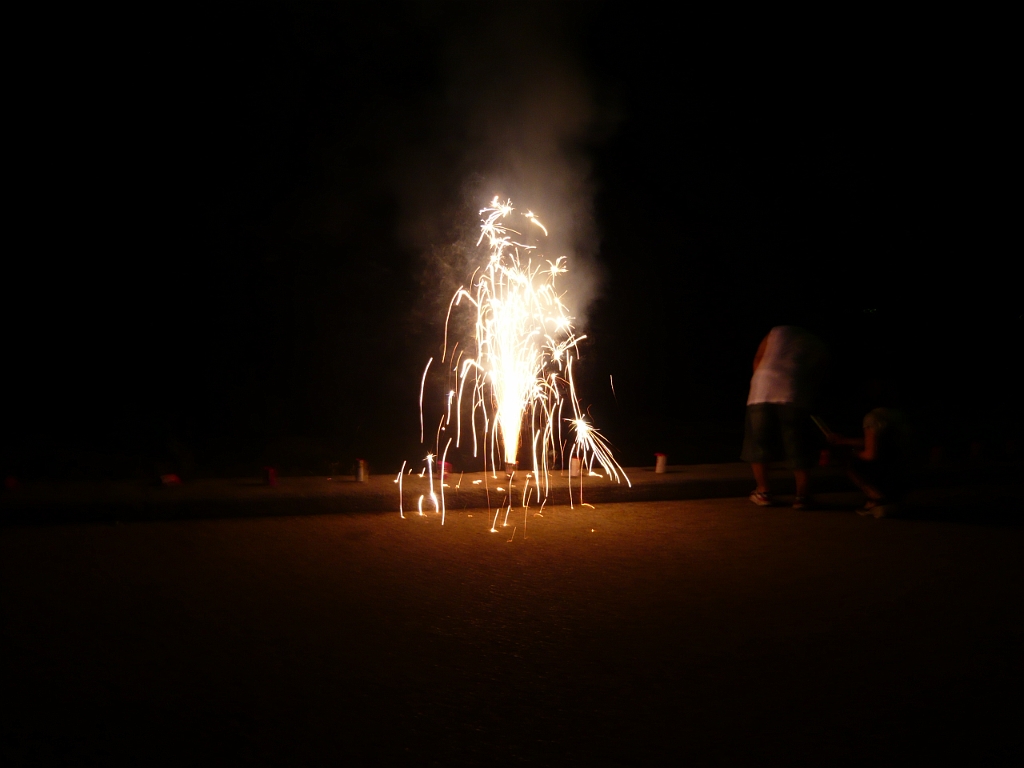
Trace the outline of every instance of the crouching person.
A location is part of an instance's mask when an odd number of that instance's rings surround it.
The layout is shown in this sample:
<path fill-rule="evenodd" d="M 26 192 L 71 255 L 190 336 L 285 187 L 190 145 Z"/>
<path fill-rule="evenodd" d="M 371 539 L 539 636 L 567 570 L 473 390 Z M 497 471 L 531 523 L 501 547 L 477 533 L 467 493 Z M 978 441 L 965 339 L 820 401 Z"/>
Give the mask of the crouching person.
<path fill-rule="evenodd" d="M 833 445 L 848 446 L 852 449 L 847 470 L 848 476 L 863 492 L 867 498 L 865 506 L 857 512 L 863 515 L 872 515 L 877 518 L 891 516 L 897 513 L 909 486 L 910 473 L 913 455 L 913 436 L 909 421 L 900 409 L 879 406 L 871 410 L 863 419 L 863 436 L 854 438 L 830 433 L 827 440 Z"/>

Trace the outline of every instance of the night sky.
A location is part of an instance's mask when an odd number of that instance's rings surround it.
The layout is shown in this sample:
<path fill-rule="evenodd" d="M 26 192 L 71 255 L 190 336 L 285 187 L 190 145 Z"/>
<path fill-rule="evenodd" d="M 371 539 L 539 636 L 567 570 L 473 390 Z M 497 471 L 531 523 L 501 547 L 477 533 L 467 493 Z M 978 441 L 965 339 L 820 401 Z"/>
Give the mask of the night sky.
<path fill-rule="evenodd" d="M 1022 335 L 1017 260 L 995 234 L 1009 206 L 995 195 L 1005 159 L 997 147 L 1001 110 L 988 83 L 1000 56 L 954 19 L 699 18 L 626 3 L 477 4 L 422 2 L 359 6 L 324 3 L 214 5 L 195 13 L 140 19 L 125 40 L 110 32 L 77 44 L 75 62 L 50 77 L 44 110 L 26 122 L 29 167 L 15 224 L 25 235 L 5 260 L 6 387 L 2 472 L 27 477 L 137 477 L 168 468 L 185 475 L 254 473 L 267 462 L 300 474 L 365 457 L 381 472 L 421 458 L 416 400 L 423 365 L 439 351 L 447 300 L 467 278 L 481 207 L 497 193 L 539 213 L 570 263 L 569 297 L 587 335 L 577 373 L 581 397 L 626 464 L 650 464 L 658 450 L 681 462 L 737 460 L 752 353 L 772 324 L 799 323 L 821 334 L 833 351 L 819 410 L 854 430 L 863 412 L 862 379 L 889 378 L 926 442 L 955 455 L 977 440 L 992 457 L 1005 455 L 1021 421 L 1014 375 Z M 431 408 L 440 407 L 440 382 L 426 393 Z"/>

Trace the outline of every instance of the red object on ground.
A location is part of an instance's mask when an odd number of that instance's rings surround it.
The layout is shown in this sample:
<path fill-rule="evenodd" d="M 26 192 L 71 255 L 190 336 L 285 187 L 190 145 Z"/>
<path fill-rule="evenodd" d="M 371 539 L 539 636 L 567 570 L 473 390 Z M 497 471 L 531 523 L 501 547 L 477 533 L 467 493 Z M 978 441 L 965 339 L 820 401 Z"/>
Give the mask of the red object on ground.
<path fill-rule="evenodd" d="M 4 485 L 5 489 L 11 491 L 17 491 L 20 487 L 20 483 L 15 476 L 8 476 L 5 478 Z"/>
<path fill-rule="evenodd" d="M 181 485 L 181 481 L 179 477 L 175 474 L 164 474 L 160 476 L 161 484 L 165 486 L 174 485 Z"/>
<path fill-rule="evenodd" d="M 263 471 L 265 482 L 270 486 L 275 488 L 278 484 L 277 473 L 275 468 L 267 466 L 263 467 Z"/>

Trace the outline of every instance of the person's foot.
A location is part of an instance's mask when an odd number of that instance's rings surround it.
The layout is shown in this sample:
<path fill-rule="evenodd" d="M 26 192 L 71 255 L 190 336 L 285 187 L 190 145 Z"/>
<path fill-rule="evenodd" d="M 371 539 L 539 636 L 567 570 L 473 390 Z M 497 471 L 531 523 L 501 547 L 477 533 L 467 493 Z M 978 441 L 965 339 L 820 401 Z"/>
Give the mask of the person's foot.
<path fill-rule="evenodd" d="M 897 506 L 889 500 L 885 499 L 869 499 L 863 508 L 858 510 L 858 514 L 864 516 L 872 516 L 877 519 L 894 516 L 897 510 Z"/>
<path fill-rule="evenodd" d="M 750 501 L 759 506 L 772 506 L 774 502 L 766 491 L 762 491 L 754 490 L 749 497 Z"/>
<path fill-rule="evenodd" d="M 794 510 L 805 510 L 809 508 L 811 503 L 810 497 L 806 495 L 799 495 L 794 498 L 793 507 Z"/>

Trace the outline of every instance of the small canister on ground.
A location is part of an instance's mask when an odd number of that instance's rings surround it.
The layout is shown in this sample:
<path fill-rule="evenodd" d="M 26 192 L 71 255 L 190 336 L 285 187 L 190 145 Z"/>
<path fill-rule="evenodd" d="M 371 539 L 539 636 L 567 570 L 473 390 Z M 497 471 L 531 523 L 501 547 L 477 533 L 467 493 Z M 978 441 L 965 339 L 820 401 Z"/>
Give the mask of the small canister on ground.
<path fill-rule="evenodd" d="M 356 482 L 367 482 L 369 476 L 368 463 L 366 460 L 360 459 L 355 462 L 354 469 L 354 478 Z"/>
<path fill-rule="evenodd" d="M 663 453 L 655 453 L 656 462 L 655 469 L 655 473 L 665 473 L 667 465 L 667 455 Z"/>

